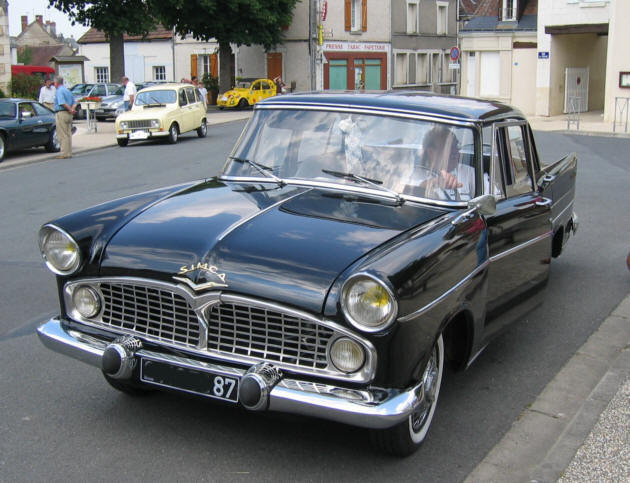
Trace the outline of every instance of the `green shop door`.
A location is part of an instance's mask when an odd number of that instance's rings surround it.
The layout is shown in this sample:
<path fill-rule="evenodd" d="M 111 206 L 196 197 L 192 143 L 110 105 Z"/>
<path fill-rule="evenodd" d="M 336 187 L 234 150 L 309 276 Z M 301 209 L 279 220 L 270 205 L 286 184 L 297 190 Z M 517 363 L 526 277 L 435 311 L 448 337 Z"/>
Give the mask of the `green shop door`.
<path fill-rule="evenodd" d="M 382 89 L 381 84 L 381 59 L 354 59 L 355 75 L 355 89 L 378 90 Z"/>
<path fill-rule="evenodd" d="M 348 70 L 348 63 L 347 59 L 329 59 L 329 90 L 347 90 L 348 88 L 347 82 Z"/>

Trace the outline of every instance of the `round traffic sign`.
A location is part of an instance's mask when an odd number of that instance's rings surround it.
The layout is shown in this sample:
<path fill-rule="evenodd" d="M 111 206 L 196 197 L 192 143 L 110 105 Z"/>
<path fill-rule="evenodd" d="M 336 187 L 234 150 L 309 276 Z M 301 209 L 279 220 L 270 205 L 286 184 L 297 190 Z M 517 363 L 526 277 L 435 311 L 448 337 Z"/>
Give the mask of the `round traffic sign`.
<path fill-rule="evenodd" d="M 456 46 L 455 46 L 450 49 L 450 57 L 453 62 L 457 61 L 459 59 L 460 55 L 460 49 Z"/>

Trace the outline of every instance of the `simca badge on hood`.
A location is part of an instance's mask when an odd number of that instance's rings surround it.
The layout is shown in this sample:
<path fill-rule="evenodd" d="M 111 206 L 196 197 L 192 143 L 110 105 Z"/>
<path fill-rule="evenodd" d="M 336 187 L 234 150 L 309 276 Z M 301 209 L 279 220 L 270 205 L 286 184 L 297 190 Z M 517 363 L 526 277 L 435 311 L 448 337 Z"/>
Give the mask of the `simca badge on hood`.
<path fill-rule="evenodd" d="M 206 263 L 200 263 L 199 263 L 181 267 L 179 272 L 172 279 L 185 283 L 195 291 L 205 290 L 211 288 L 221 288 L 228 287 L 226 280 L 226 274 L 219 272 L 217 267 Z M 196 272 L 199 274 L 197 278 L 200 283 L 196 283 L 186 275 L 189 274 L 194 274 Z"/>

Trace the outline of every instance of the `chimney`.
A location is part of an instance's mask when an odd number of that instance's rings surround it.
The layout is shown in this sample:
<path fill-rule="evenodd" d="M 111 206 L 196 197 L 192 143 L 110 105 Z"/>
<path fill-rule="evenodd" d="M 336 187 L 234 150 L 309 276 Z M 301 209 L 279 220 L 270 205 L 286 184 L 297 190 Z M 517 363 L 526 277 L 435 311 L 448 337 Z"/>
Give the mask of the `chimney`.
<path fill-rule="evenodd" d="M 27 26 L 28 26 L 28 16 L 24 15 L 22 16 L 21 17 L 21 32 L 23 32 L 25 31 Z"/>
<path fill-rule="evenodd" d="M 37 22 L 41 25 L 43 25 L 43 15 L 36 15 L 35 17 Z"/>
<path fill-rule="evenodd" d="M 56 32 L 56 22 L 52 22 L 47 20 L 46 23 L 46 29 L 51 36 L 56 38 L 57 37 Z"/>

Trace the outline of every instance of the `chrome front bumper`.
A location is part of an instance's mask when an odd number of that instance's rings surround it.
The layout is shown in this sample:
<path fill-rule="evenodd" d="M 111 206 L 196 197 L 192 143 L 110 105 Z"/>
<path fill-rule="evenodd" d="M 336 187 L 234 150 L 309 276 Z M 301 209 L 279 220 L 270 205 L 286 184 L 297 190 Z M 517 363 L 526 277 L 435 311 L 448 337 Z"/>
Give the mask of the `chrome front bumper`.
<path fill-rule="evenodd" d="M 403 390 L 372 388 L 365 390 L 357 390 L 288 378 L 284 377 L 269 392 L 269 410 L 311 416 L 366 428 L 379 429 L 390 427 L 407 419 L 422 400 L 423 396 L 422 384 Z M 65 328 L 59 318 L 53 318 L 38 327 L 37 333 L 43 344 L 50 349 L 99 368 L 107 343 L 99 339 L 75 330 Z M 201 371 L 230 372 L 237 377 L 243 377 L 247 370 L 147 350 L 141 349 L 136 352 L 137 356 L 174 364 Z"/>

